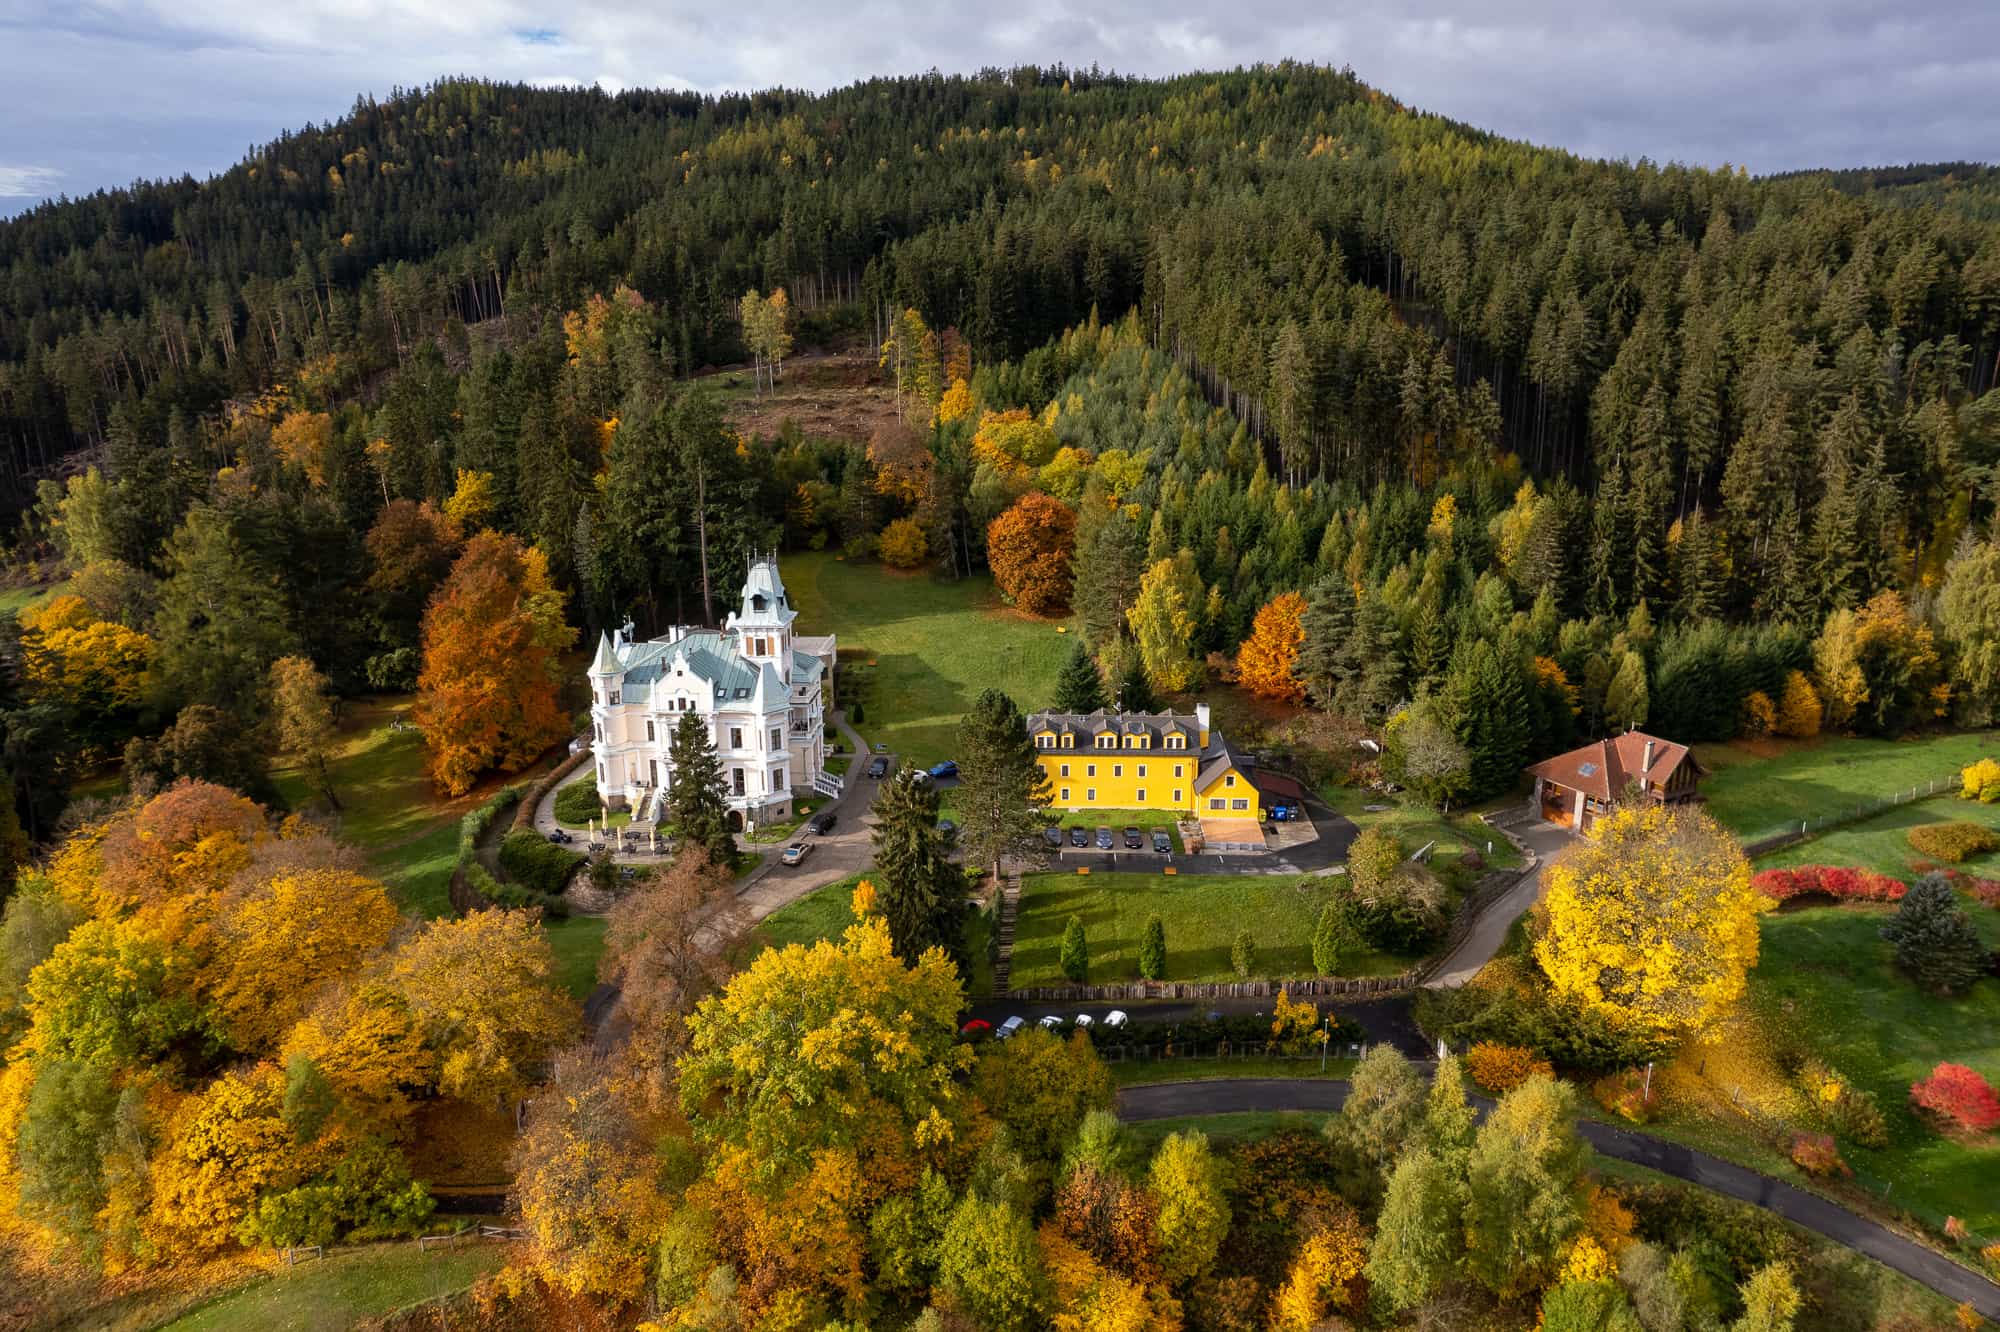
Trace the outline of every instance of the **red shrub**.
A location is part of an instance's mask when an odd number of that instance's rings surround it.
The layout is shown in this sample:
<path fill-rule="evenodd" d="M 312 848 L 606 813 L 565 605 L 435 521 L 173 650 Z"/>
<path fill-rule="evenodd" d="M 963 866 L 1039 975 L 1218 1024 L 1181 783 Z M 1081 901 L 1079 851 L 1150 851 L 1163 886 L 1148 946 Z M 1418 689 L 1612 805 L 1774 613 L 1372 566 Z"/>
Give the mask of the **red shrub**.
<path fill-rule="evenodd" d="M 1816 1133 L 1795 1133 L 1791 1144 L 1790 1157 L 1794 1164 L 1809 1175 L 1818 1178 L 1852 1174 L 1851 1170 L 1841 1157 L 1831 1135 Z"/>
<path fill-rule="evenodd" d="M 1912 1103 L 1949 1126 L 1966 1132 L 1984 1132 L 2000 1126 L 2000 1095 L 1978 1072 L 1961 1064 L 1942 1062 L 1935 1066 L 1931 1075 L 1913 1085 L 1910 1094 Z"/>
<path fill-rule="evenodd" d="M 2000 909 L 2000 880 L 1980 878 L 1971 881 L 1964 886 L 1982 904 L 1991 908 Z"/>
<path fill-rule="evenodd" d="M 1872 871 L 1844 866 L 1801 866 L 1796 868 L 1765 870 L 1753 876 L 1752 885 L 1758 891 L 1779 902 L 1810 896 L 1824 896 L 1843 901 L 1895 902 L 1908 890 L 1902 881 Z"/>

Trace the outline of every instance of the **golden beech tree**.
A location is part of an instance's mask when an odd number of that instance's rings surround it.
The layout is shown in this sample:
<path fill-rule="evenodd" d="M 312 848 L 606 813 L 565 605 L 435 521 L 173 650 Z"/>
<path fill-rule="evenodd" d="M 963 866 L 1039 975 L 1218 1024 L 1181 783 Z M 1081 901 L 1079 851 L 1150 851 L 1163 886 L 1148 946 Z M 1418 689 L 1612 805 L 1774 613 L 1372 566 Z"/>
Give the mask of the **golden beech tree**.
<path fill-rule="evenodd" d="M 335 732 L 330 680 L 304 656 L 286 656 L 273 662 L 270 673 L 273 721 L 278 747 L 295 758 L 309 781 L 334 810 L 341 807 L 331 780 L 331 753 Z"/>
<path fill-rule="evenodd" d="M 1306 1238 L 1273 1302 L 1271 1325 L 1274 1332 L 1314 1332 L 1332 1309 L 1349 1307 L 1353 1302 L 1354 1288 L 1367 1264 L 1369 1246 L 1367 1233 L 1358 1218 L 1344 1207 Z"/>
<path fill-rule="evenodd" d="M 322 994 L 316 1007 L 291 1028 L 278 1057 L 287 1068 L 299 1057 L 307 1058 L 361 1123 L 379 1127 L 394 1123 L 407 1112 L 410 1091 L 435 1084 L 438 1060 L 425 1043 L 423 1028 L 405 998 L 380 981 L 365 980 Z"/>
<path fill-rule="evenodd" d="M 226 1073 L 201 1093 L 183 1101 L 167 1127 L 165 1147 L 153 1160 L 153 1223 L 164 1239 L 199 1251 L 223 1247 L 231 1241 L 241 1218 L 251 1209 L 259 1193 L 307 1173 L 299 1146 L 283 1117 L 283 1081 L 274 1068 L 266 1064 L 244 1073 Z"/>
<path fill-rule="evenodd" d="M 1544 923 L 1533 950 L 1553 989 L 1640 1031 L 1675 1040 L 1699 1034 L 1737 1001 L 1759 953 L 1758 900 L 1750 885 L 1750 868 L 1737 842 L 1703 811 L 1656 807 L 1624 809 L 1597 823 L 1592 836 L 1545 871 Z"/>
<path fill-rule="evenodd" d="M 320 987 L 354 973 L 364 959 L 386 945 L 400 918 L 382 885 L 350 871 L 322 869 L 280 875 L 261 885 L 233 906 L 220 923 L 224 969 L 214 1000 L 232 1045 L 240 1051 L 264 1051 L 274 1046 L 301 1016 Z"/>
<path fill-rule="evenodd" d="M 1264 697 L 1296 703 L 1304 700 L 1305 687 L 1294 671 L 1304 639 L 1302 620 L 1306 602 L 1300 593 L 1289 592 L 1279 596 L 1259 610 L 1253 622 L 1252 633 L 1239 647 L 1237 662 L 1240 683 L 1250 691 Z"/>
<path fill-rule="evenodd" d="M 389 963 L 387 982 L 401 995 L 439 1061 L 438 1088 L 446 1094 L 472 1103 L 491 1102 L 524 1090 L 532 1067 L 573 1034 L 580 1017 L 576 1004 L 555 986 L 553 953 L 535 913 L 495 909 L 456 920 L 436 919 L 395 951 Z"/>
<path fill-rule="evenodd" d="M 1048 494 L 1038 491 L 1029 493 L 993 520 L 988 529 L 988 560 L 1001 591 L 1019 608 L 1034 615 L 1050 615 L 1066 610 L 1070 602 L 1076 516 L 1070 508 Z"/>
<path fill-rule="evenodd" d="M 150 637 L 117 623 L 97 619 L 79 596 L 65 595 L 20 613 L 22 672 L 29 686 L 77 711 L 87 722 L 101 715 L 127 713 L 144 703 L 150 681 L 149 673 L 156 645 Z"/>
<path fill-rule="evenodd" d="M 577 631 L 564 621 L 561 592 L 552 585 L 543 552 L 489 530 L 472 538 L 426 611 L 423 628 L 424 660 L 413 715 L 424 732 L 434 785 L 450 795 L 464 794 L 487 768 L 517 771 L 566 734 L 568 722 L 559 704 L 560 653 L 574 643 Z"/>
<path fill-rule="evenodd" d="M 287 413 L 271 432 L 272 444 L 285 462 L 303 473 L 311 487 L 318 489 L 326 485 L 326 464 L 332 448 L 333 426 L 331 415 L 324 412 L 294 412 Z"/>

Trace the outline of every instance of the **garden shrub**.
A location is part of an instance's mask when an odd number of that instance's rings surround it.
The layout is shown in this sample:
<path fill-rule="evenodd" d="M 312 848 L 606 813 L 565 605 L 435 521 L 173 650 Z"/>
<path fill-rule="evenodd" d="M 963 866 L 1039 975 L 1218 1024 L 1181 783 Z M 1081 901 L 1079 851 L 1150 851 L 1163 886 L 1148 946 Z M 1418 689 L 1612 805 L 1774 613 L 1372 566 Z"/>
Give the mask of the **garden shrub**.
<path fill-rule="evenodd" d="M 1869 870 L 1844 866 L 1809 865 L 1791 868 L 1760 871 L 1752 877 L 1752 888 L 1775 901 L 1783 902 L 1805 897 L 1824 896 L 1840 901 L 1896 902 L 1904 896 L 1908 887 L 1899 880 Z"/>
<path fill-rule="evenodd" d="M 1908 844 L 1919 853 L 1937 860 L 1953 864 L 2000 849 L 2000 834 L 1984 825 L 1967 820 L 1923 825 L 1910 829 L 1907 835 Z"/>
<path fill-rule="evenodd" d="M 1088 977 L 1088 949 L 1084 926 L 1079 916 L 1071 915 L 1067 921 L 1060 942 L 1060 966 L 1066 978 L 1075 983 L 1083 983 Z"/>
<path fill-rule="evenodd" d="M 1497 1096 L 1512 1090 L 1537 1074 L 1553 1076 L 1551 1064 L 1526 1047 L 1483 1042 L 1473 1046 L 1464 1057 L 1467 1071 L 1480 1086 Z"/>
<path fill-rule="evenodd" d="M 921 567 L 928 555 L 928 539 L 922 524 L 913 518 L 906 517 L 891 522 L 880 533 L 878 551 L 883 562 L 895 568 L 909 570 Z"/>
<path fill-rule="evenodd" d="M 1798 1083 L 1818 1113 L 1833 1129 L 1861 1146 L 1878 1149 L 1888 1144 L 1887 1124 L 1872 1093 L 1858 1087 L 1837 1070 L 1815 1058 L 1807 1057 L 1797 1072 Z"/>
<path fill-rule="evenodd" d="M 1789 1153 L 1792 1163 L 1813 1178 L 1826 1178 L 1838 1175 L 1851 1175 L 1852 1171 L 1840 1156 L 1833 1138 L 1828 1134 L 1808 1133 L 1794 1133 Z"/>
<path fill-rule="evenodd" d="M 1591 1087 L 1593 1097 L 1607 1110 L 1630 1122 L 1641 1124 L 1648 1122 L 1659 1105 L 1659 1092 L 1657 1088 L 1650 1088 L 1643 1069 L 1628 1068 L 1602 1076 Z"/>
<path fill-rule="evenodd" d="M 1984 803 L 2000 803 L 2000 762 L 1992 758 L 1982 758 L 1961 771 L 1961 797 L 1967 799 L 1976 799 Z"/>
<path fill-rule="evenodd" d="M 1167 951 L 1163 920 L 1159 915 L 1153 915 L 1148 919 L 1139 952 L 1138 964 L 1141 977 L 1150 980 L 1164 980 L 1167 965 Z"/>
<path fill-rule="evenodd" d="M 541 835 L 532 831 L 517 829 L 508 833 L 499 848 L 498 859 L 501 869 L 515 882 L 528 889 L 553 896 L 562 893 L 570 879 L 586 861 L 586 856 L 549 842 Z"/>
<path fill-rule="evenodd" d="M 594 778 L 574 782 L 560 789 L 555 798 L 554 811 L 558 822 L 573 825 L 582 825 L 603 815 L 603 807 Z"/>
<path fill-rule="evenodd" d="M 1348 933 L 1381 951 L 1408 956 L 1424 953 L 1444 929 L 1443 887 L 1429 867 L 1411 862 L 1377 863 L 1361 870 L 1362 862 L 1350 855 L 1350 875 L 1333 881 L 1330 901 L 1336 905 L 1340 922 Z"/>
<path fill-rule="evenodd" d="M 1982 904 L 1991 908 L 2000 909 L 2000 880 L 1981 878 L 1967 881 L 1964 886 L 1971 895 Z"/>
<path fill-rule="evenodd" d="M 1241 979 L 1247 979 L 1253 974 L 1255 967 L 1255 946 L 1253 937 L 1248 930 L 1238 930 L 1233 938 L 1230 955 L 1232 968 L 1235 974 Z"/>
<path fill-rule="evenodd" d="M 2000 1094 L 1976 1071 L 1965 1065 L 1940 1061 L 1929 1076 L 1912 1085 L 1910 1096 L 1912 1103 L 1946 1128 L 1969 1133 L 1983 1133 L 2000 1126 Z"/>

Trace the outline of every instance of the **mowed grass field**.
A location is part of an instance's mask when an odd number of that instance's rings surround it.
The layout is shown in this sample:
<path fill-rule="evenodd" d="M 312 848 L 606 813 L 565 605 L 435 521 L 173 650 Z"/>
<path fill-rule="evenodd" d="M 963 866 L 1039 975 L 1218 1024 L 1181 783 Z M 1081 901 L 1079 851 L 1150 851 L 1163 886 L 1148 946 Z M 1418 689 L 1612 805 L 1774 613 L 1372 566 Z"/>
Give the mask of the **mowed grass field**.
<path fill-rule="evenodd" d="M 502 1266 L 508 1252 L 503 1244 L 463 1242 L 423 1253 L 412 1240 L 333 1253 L 327 1259 L 286 1269 L 164 1324 L 172 1332 L 264 1332 L 269 1328 L 291 1332 L 334 1332 L 411 1304 L 464 1289 L 481 1276 Z"/>
<path fill-rule="evenodd" d="M 1310 940 L 1327 893 L 1312 880 L 1272 875 L 1173 876 L 1131 873 L 1048 873 L 1025 876 L 1017 921 L 1010 982 L 1016 987 L 1068 984 L 1060 965 L 1060 939 L 1071 914 L 1082 919 L 1089 948 L 1089 984 L 1139 980 L 1138 951 L 1148 918 L 1161 916 L 1167 943 L 1167 981 L 1226 981 L 1236 979 L 1229 954 L 1237 930 L 1248 929 L 1256 946 L 1255 978 L 1300 978 L 1313 975 Z M 1396 974 L 1412 960 L 1366 951 L 1342 961 L 1341 973 L 1351 977 Z"/>
<path fill-rule="evenodd" d="M 1907 881 L 1913 877 L 1912 862 L 1923 859 L 1908 843 L 1909 830 L 1927 824 L 1968 821 L 2000 830 L 2000 806 L 1941 796 L 1885 810 L 1881 813 L 1759 857 L 1755 863 L 1758 869 L 1812 864 L 1830 864 L 1863 867 Z M 1985 877 L 2000 877 L 2000 854 L 1971 859 L 1957 868 Z"/>
<path fill-rule="evenodd" d="M 1828 736 L 1807 742 L 1762 742 L 1696 746 L 1696 758 L 1712 772 L 1700 785 L 1708 810 L 1728 829 L 1747 840 L 1781 832 L 1803 820 L 1831 815 L 1949 776 L 1979 758 L 2000 755 L 2000 732 L 1981 732 L 1891 740 Z"/>
<path fill-rule="evenodd" d="M 1771 1030 L 1805 1046 L 1875 1096 L 1888 1121 L 1892 1142 L 1879 1152 L 1841 1144 L 1861 1183 L 1879 1191 L 1893 1181 L 1890 1203 L 1917 1212 L 1937 1228 L 1951 1215 L 1961 1216 L 1976 1233 L 2000 1234 L 2000 1138 L 1972 1144 L 1949 1139 L 1915 1116 L 1908 1102 L 1909 1088 L 1943 1059 L 1965 1064 L 2000 1083 L 2000 979 L 1982 979 L 1964 996 L 1948 999 L 1928 995 L 1894 967 L 1890 945 L 1878 935 L 1893 908 L 1852 904 L 1769 913 L 1762 920 L 1762 956 L 1751 978 L 1750 1001 L 1761 1009 Z M 1965 899 L 1965 907 L 1989 946 L 2000 946 L 2000 913 Z"/>
<path fill-rule="evenodd" d="M 1049 706 L 1057 674 L 1074 641 L 1052 622 L 1034 619 L 1003 604 L 986 575 L 948 583 L 924 573 L 902 574 L 872 563 L 845 562 L 824 551 L 785 556 L 781 570 L 803 634 L 837 633 L 841 668 L 858 687 L 865 718 L 856 728 L 870 743 L 885 743 L 905 762 L 927 767 L 952 755 L 958 722 L 984 688 L 1002 687 L 1026 713 Z"/>
<path fill-rule="evenodd" d="M 740 961 L 745 965 L 765 948 L 781 948 L 794 944 L 809 946 L 821 940 L 839 941 L 855 920 L 852 909 L 852 894 L 857 884 L 871 872 L 864 871 L 823 886 L 766 917 L 754 926 Z M 988 954 L 988 922 L 983 914 L 968 913 L 966 943 L 972 969 L 967 995 L 975 997 L 991 993 L 991 964 Z"/>

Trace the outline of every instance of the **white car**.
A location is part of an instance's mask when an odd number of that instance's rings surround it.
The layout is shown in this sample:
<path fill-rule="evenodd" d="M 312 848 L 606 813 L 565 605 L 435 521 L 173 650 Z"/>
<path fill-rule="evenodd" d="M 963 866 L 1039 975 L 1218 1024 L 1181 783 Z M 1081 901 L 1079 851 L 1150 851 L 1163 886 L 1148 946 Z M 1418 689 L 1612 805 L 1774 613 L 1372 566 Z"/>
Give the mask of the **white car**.
<path fill-rule="evenodd" d="M 1063 1024 L 1063 1019 L 1055 1015 L 1045 1015 L 1039 1021 L 1039 1025 L 1046 1029 L 1059 1027 Z"/>
<path fill-rule="evenodd" d="M 1113 1010 L 1104 1017 L 1104 1025 L 1113 1028 L 1121 1028 L 1126 1025 L 1129 1020 L 1127 1013 L 1122 1010 Z"/>
<path fill-rule="evenodd" d="M 1074 1020 L 1075 1025 L 1079 1028 L 1087 1028 L 1093 1025 L 1094 1021 L 1093 1017 L 1087 1013 L 1081 1013 Z"/>
<path fill-rule="evenodd" d="M 1008 1017 L 996 1030 L 994 1040 L 1005 1040 L 1015 1034 L 1025 1026 L 1025 1020 L 1019 1016 Z"/>

